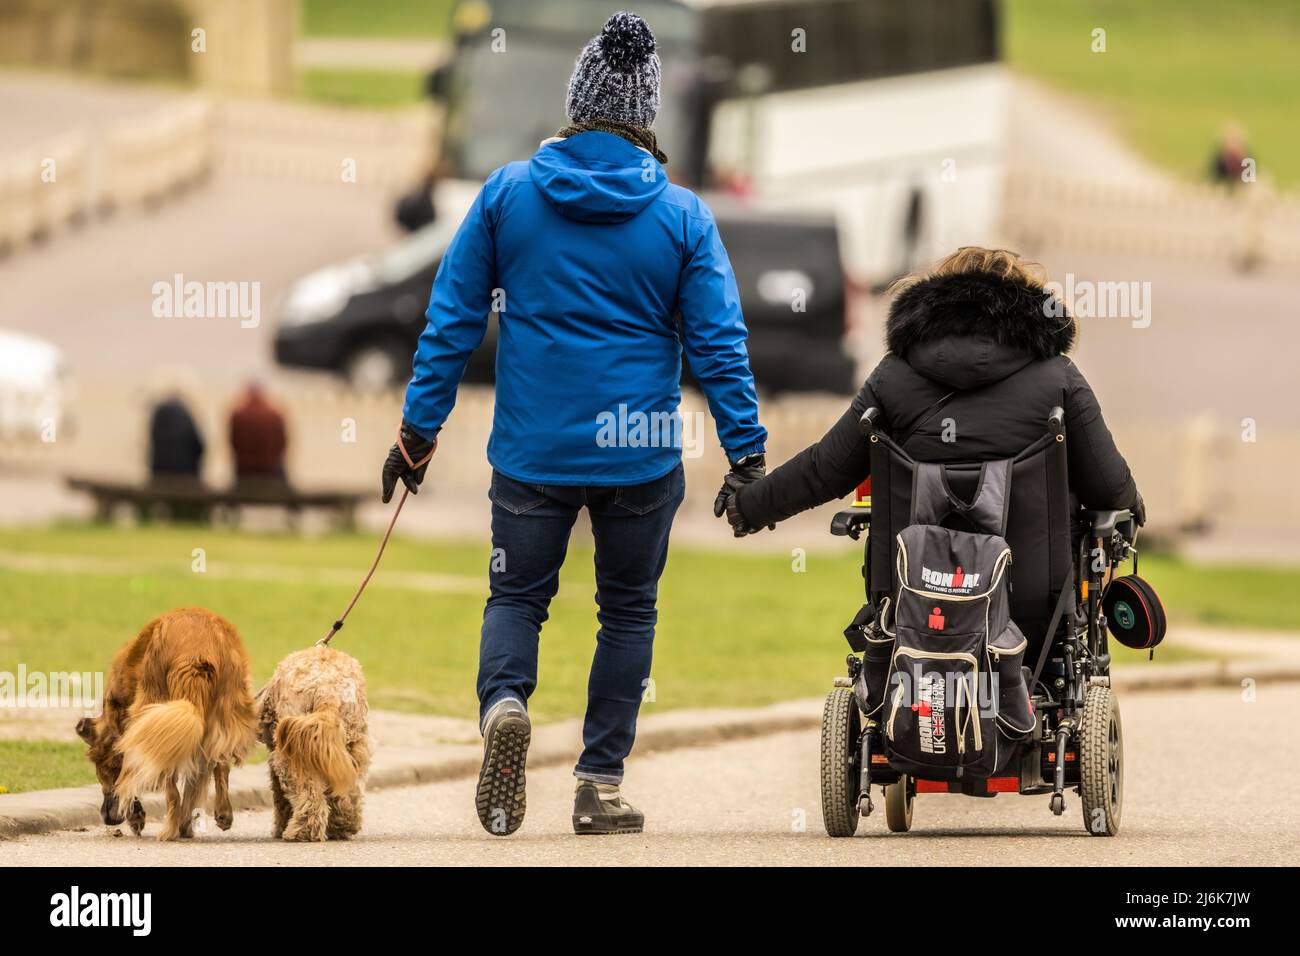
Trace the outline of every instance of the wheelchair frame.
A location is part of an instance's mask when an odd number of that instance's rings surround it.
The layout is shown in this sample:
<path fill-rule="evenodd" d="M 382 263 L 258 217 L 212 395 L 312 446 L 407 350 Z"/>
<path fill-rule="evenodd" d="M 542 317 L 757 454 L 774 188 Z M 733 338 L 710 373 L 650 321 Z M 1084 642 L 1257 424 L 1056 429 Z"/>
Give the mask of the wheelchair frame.
<path fill-rule="evenodd" d="M 1110 658 L 1105 616 L 1101 604 L 1104 588 L 1120 563 L 1135 555 L 1136 523 L 1128 510 L 1080 511 L 1071 523 L 1074 554 L 1074 610 L 1044 639 L 1052 643 L 1045 662 L 1060 664 L 1049 677 L 1045 668 L 1029 691 L 1036 725 L 996 777 L 956 782 L 918 780 L 891 767 L 882 747 L 879 724 L 863 715 L 854 686 L 864 662 L 853 652 L 846 657 L 848 676 L 838 678 L 826 700 L 821 731 L 822 816 L 829 836 L 844 837 L 855 834 L 859 819 L 872 813 L 871 786 L 883 786 L 889 830 L 901 833 L 911 829 L 914 799 L 918 793 L 945 792 L 990 798 L 1006 791 L 1029 795 L 1050 794 L 1049 807 L 1058 816 L 1065 812 L 1065 790 L 1072 787 L 1081 797 L 1085 830 L 1096 836 L 1116 836 L 1120 827 L 1123 792 L 1123 735 L 1117 699 L 1110 684 Z M 871 527 L 871 504 L 860 503 L 833 516 L 830 533 L 858 540 Z M 1049 414 L 1049 433 L 1056 442 L 1064 442 L 1063 410 L 1057 407 Z M 868 440 L 875 440 L 876 408 L 863 414 L 860 425 Z M 870 539 L 868 533 L 862 570 L 870 601 Z"/>

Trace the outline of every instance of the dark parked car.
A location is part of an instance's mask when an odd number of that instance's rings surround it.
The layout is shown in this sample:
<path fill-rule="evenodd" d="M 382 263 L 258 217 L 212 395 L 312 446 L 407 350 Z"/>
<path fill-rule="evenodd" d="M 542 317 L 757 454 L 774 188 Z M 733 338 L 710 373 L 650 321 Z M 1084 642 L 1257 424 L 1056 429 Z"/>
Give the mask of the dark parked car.
<path fill-rule="evenodd" d="M 796 217 L 754 212 L 718 203 L 715 214 L 736 275 L 748 330 L 751 365 L 759 386 L 769 392 L 792 391 L 852 392 L 856 387 L 854 361 L 843 351 L 847 292 L 834 220 L 829 217 Z M 276 361 L 284 365 L 336 371 L 358 388 L 373 390 L 408 380 L 416 342 L 425 325 L 424 314 L 440 259 L 459 221 L 444 217 L 417 231 L 381 256 L 356 260 L 310 274 L 295 285 L 282 304 L 275 342 Z M 465 381 L 492 382 L 494 377 L 496 317 L 491 315 L 486 339 L 470 358 Z"/>

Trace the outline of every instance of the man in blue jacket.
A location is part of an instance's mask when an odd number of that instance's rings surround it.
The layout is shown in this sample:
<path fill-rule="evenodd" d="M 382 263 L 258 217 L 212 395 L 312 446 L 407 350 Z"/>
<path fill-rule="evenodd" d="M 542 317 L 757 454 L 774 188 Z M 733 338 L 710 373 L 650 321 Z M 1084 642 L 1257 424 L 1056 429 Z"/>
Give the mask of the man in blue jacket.
<path fill-rule="evenodd" d="M 599 631 L 590 675 L 573 822 L 576 833 L 640 833 L 644 817 L 621 797 L 620 786 L 651 664 L 658 582 L 666 561 L 670 526 L 684 493 L 679 408 L 682 351 L 705 394 L 731 467 L 723 487 L 737 487 L 764 474 L 764 445 L 737 286 L 710 210 L 692 192 L 668 182 L 652 128 L 658 107 L 660 66 L 649 26 L 635 14 L 619 13 L 584 47 L 570 82 L 567 107 L 571 124 L 543 143 L 529 162 L 513 162 L 491 173 L 441 261 L 408 386 L 400 434 L 383 467 L 383 501 L 389 501 L 398 479 L 415 493 L 452 405 L 468 358 L 484 337 L 490 310 L 499 317 L 495 414 L 487 455 L 494 469 L 491 483 L 493 556 L 482 632 L 477 687 L 485 749 L 476 802 L 484 829 L 503 836 L 518 829 L 525 812 L 525 762 L 531 730 L 525 704 L 536 686 L 539 636 L 578 511 L 588 508 L 594 536 Z M 623 428 L 628 421 L 649 422 L 651 427 Z"/>

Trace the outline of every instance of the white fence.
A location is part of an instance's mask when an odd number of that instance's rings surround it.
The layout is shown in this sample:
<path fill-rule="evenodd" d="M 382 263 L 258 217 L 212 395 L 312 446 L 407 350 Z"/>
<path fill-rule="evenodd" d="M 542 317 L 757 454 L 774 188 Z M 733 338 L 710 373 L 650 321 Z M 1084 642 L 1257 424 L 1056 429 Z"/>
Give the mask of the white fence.
<path fill-rule="evenodd" d="M 89 210 L 89 156 L 85 138 L 74 132 L 50 142 L 43 149 L 0 158 L 0 247 L 11 249 L 70 224 L 84 220 Z"/>
<path fill-rule="evenodd" d="M 1181 184 L 1160 188 L 1035 168 L 1012 168 L 1007 173 L 1003 212 L 1005 233 L 1017 248 L 1032 249 L 1052 245 L 1199 260 L 1226 260 L 1242 264 L 1300 265 L 1300 197 L 1276 195 L 1266 183 L 1243 183 L 1231 189 L 1207 184 Z"/>
<path fill-rule="evenodd" d="M 424 108 L 380 113 L 251 100 L 223 100 L 217 104 L 197 99 L 172 103 L 154 111 L 118 121 L 95 137 L 79 130 L 15 154 L 0 155 L 0 253 L 9 252 L 54 234 L 63 228 L 118 209 L 156 205 L 205 180 L 215 169 L 240 177 L 314 183 L 354 183 L 359 186 L 391 190 L 409 187 L 427 171 L 437 126 L 432 111 Z"/>
<path fill-rule="evenodd" d="M 394 189 L 410 187 L 428 169 L 435 141 L 435 121 L 432 109 L 421 107 L 383 113 L 270 101 L 232 100 L 221 103 L 218 123 L 221 132 L 214 155 L 219 170 L 243 177 L 326 184 L 351 183 L 364 187 Z"/>
<path fill-rule="evenodd" d="M 0 251 L 10 252 L 92 218 L 97 213 L 135 205 L 156 203 L 203 180 L 211 170 L 213 146 L 212 107 L 204 101 L 186 101 L 140 116 L 121 120 L 96 139 L 78 130 L 18 153 L 0 156 Z"/>
<path fill-rule="evenodd" d="M 213 140 L 213 113 L 211 105 L 203 101 L 194 101 L 168 108 L 146 117 L 122 123 L 110 131 L 105 142 L 105 173 L 99 203 L 101 207 L 114 208 L 139 204 L 155 203 L 176 192 L 202 182 L 211 172 Z"/>

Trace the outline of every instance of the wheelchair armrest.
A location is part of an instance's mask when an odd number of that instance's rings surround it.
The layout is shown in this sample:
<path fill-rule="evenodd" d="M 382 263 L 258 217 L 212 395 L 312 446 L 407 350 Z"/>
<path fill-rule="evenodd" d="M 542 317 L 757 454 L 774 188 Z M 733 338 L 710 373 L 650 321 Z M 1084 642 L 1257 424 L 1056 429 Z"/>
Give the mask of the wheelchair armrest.
<path fill-rule="evenodd" d="M 1084 517 L 1090 527 L 1090 536 L 1104 540 L 1109 540 L 1117 530 L 1126 541 L 1132 542 L 1136 531 L 1132 513 L 1126 508 L 1116 510 L 1084 510 Z"/>
<path fill-rule="evenodd" d="M 859 539 L 864 529 L 869 528 L 871 519 L 871 509 L 867 507 L 855 507 L 838 512 L 833 516 L 830 527 L 830 534 L 837 536 L 847 536 L 855 540 Z"/>

